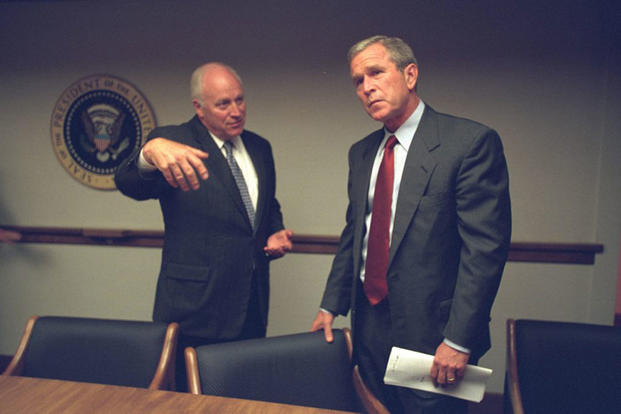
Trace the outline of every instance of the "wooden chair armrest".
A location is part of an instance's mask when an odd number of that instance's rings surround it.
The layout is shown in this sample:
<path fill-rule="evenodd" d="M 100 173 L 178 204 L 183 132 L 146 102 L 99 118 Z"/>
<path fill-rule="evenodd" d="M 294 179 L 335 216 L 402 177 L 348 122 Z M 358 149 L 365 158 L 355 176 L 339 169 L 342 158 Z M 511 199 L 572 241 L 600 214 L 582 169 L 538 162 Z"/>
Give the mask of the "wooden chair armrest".
<path fill-rule="evenodd" d="M 202 393 L 198 365 L 197 357 L 195 349 L 191 347 L 187 347 L 184 352 L 186 367 L 186 373 L 188 388 L 189 393 L 200 395 Z"/>
<path fill-rule="evenodd" d="M 507 391 L 509 394 L 509 401 L 513 414 L 524 414 L 524 410 L 522 402 L 521 392 L 519 382 L 517 363 L 516 334 L 516 327 L 514 319 L 507 319 L 507 359 L 506 363 L 507 367 Z"/>
<path fill-rule="evenodd" d="M 378 400 L 376 396 L 371 393 L 371 392 L 364 383 L 360 374 L 357 364 L 353 369 L 353 379 L 354 387 L 365 410 L 367 414 L 390 414 L 389 410 Z"/>
<path fill-rule="evenodd" d="M 162 348 L 162 352 L 156 371 L 148 389 L 161 390 L 171 390 L 175 388 L 175 367 L 177 340 L 179 329 L 178 322 L 169 323 L 165 336 Z"/>
<path fill-rule="evenodd" d="M 39 317 L 35 315 L 28 320 L 23 334 L 17 349 L 11 361 L 2 375 L 15 376 L 21 375 L 23 371 L 24 364 L 25 358 L 24 356 L 26 351 L 36 322 Z"/>

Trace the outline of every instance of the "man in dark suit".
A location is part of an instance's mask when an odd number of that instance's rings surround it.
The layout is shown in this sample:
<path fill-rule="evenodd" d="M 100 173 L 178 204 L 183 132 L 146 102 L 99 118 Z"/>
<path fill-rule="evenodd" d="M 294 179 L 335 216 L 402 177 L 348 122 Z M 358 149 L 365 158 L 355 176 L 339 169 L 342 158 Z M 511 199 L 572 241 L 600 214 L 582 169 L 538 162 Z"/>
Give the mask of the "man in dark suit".
<path fill-rule="evenodd" d="M 331 326 L 336 315 L 351 313 L 356 362 L 367 385 L 393 412 L 420 413 L 466 413 L 466 402 L 438 394 L 384 385 L 383 379 L 390 350 L 395 346 L 435 355 L 430 374 L 438 386 L 451 387 L 461 380 L 467 363 L 474 363 L 490 347 L 489 316 L 510 246 L 511 220 L 507 167 L 500 138 L 496 132 L 478 123 L 436 112 L 421 101 L 416 92 L 418 69 L 412 50 L 401 39 L 376 35 L 353 46 L 349 53 L 350 70 L 357 94 L 368 114 L 385 126 L 352 146 L 349 153 L 348 205 L 346 223 L 318 313 L 311 330 L 323 329 L 327 340 L 332 341 Z"/>
<path fill-rule="evenodd" d="M 115 176 L 116 187 L 124 194 L 138 200 L 159 198 L 165 226 L 165 238 L 153 314 L 154 321 L 179 322 L 181 331 L 178 354 L 178 383 L 183 390 L 183 348 L 191 346 L 265 336 L 268 316 L 269 284 L 269 260 L 284 254 L 291 249 L 291 231 L 284 229 L 280 207 L 275 195 L 275 168 L 270 144 L 264 138 L 244 129 L 246 108 L 241 80 L 233 69 L 221 63 L 209 63 L 200 67 L 193 73 L 191 83 L 192 101 L 197 115 L 182 125 L 157 128 L 152 131 L 142 149 L 121 165 Z"/>

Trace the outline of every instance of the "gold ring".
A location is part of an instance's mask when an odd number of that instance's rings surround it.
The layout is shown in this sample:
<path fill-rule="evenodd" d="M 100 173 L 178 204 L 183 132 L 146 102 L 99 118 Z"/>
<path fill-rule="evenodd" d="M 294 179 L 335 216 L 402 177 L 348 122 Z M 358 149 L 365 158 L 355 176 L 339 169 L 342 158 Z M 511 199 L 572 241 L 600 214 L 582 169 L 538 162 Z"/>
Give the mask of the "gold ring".
<path fill-rule="evenodd" d="M 449 383 L 453 383 L 455 380 L 455 378 L 447 378 L 447 380 Z"/>

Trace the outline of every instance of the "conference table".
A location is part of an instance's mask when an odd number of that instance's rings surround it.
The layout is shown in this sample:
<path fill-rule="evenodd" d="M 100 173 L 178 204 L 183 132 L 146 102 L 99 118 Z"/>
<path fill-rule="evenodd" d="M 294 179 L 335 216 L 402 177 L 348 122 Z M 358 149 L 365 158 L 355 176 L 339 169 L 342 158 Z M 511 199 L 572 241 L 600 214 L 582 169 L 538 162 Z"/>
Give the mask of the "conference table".
<path fill-rule="evenodd" d="M 152 390 L 128 387 L 45 379 L 25 377 L 0 375 L 0 414 L 25 413 L 73 414 L 110 413 L 118 414 L 127 413 L 137 414 L 144 413 L 158 414 L 163 413 L 243 413 L 247 414 L 262 413 L 312 414 L 345 413 L 340 411 L 240 399 L 166 391 Z"/>

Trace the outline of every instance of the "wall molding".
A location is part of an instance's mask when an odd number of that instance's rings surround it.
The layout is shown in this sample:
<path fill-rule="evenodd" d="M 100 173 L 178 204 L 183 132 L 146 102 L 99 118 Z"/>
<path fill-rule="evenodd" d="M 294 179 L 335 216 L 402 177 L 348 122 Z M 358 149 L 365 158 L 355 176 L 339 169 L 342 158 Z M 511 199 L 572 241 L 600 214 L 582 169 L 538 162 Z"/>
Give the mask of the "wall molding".
<path fill-rule="evenodd" d="M 37 227 L 0 225 L 3 229 L 16 231 L 21 234 L 21 239 L 17 243 L 69 244 L 132 247 L 144 247 L 157 248 L 162 247 L 164 231 L 155 230 L 100 229 L 88 228 Z M 509 261 L 518 262 L 576 264 L 591 265 L 595 263 L 595 255 L 603 252 L 603 245 L 594 243 L 564 243 L 542 242 L 512 242 L 509 254 Z M 293 253 L 304 254 L 325 254 L 334 255 L 338 250 L 339 236 L 302 235 L 293 235 Z"/>

